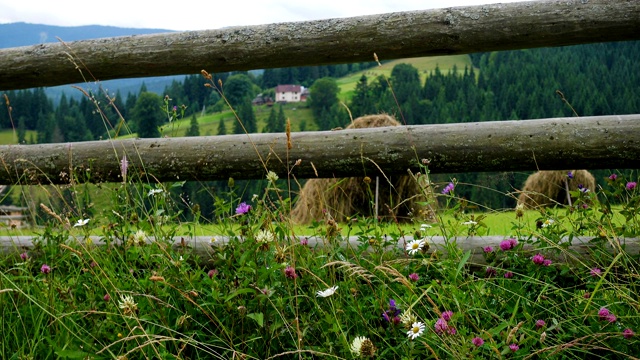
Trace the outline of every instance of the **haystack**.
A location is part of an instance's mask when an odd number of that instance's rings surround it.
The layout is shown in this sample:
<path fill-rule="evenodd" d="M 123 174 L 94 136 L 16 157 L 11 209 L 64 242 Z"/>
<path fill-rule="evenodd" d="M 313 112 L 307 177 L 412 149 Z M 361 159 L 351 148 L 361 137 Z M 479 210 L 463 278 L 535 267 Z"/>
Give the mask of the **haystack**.
<path fill-rule="evenodd" d="M 300 192 L 299 198 L 291 214 L 293 221 L 297 223 L 307 223 L 325 218 L 325 212 L 338 221 L 358 215 L 363 216 L 369 216 L 374 215 L 375 185 L 376 178 L 360 178 L 353 178 L 309 179 Z M 419 174 L 415 176 L 407 175 L 390 176 L 388 173 L 386 179 L 383 175 L 379 177 L 379 194 L 378 215 L 387 218 L 394 218 L 400 221 L 414 219 L 428 220 L 433 218 L 433 211 L 425 204 L 430 193 L 430 188 L 426 176 Z M 365 116 L 355 119 L 348 129 L 393 126 L 401 124 L 387 114 Z"/>
<path fill-rule="evenodd" d="M 595 190 L 596 184 L 595 179 L 592 174 L 585 170 L 572 170 L 573 178 L 568 177 L 569 171 L 560 170 L 558 171 L 539 171 L 529 176 L 524 185 L 518 199 L 518 204 L 521 204 L 528 208 L 534 208 L 558 205 L 559 204 L 568 205 L 567 190 L 567 186 L 570 192 L 578 190 L 580 185 L 585 188 Z"/>

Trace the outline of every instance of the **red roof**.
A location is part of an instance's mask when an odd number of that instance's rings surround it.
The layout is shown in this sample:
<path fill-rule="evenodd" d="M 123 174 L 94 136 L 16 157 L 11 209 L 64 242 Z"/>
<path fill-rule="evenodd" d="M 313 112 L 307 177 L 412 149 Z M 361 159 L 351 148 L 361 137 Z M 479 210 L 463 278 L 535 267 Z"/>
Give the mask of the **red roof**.
<path fill-rule="evenodd" d="M 278 85 L 276 88 L 275 92 L 277 93 L 290 92 L 295 92 L 300 93 L 301 91 L 301 86 L 299 85 Z"/>

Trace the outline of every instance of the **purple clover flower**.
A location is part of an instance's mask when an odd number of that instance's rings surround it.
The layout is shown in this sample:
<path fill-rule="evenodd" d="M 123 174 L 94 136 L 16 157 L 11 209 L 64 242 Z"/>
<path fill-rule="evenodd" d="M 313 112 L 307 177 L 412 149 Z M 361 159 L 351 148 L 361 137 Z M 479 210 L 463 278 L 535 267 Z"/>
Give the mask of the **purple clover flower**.
<path fill-rule="evenodd" d="M 627 190 L 634 190 L 632 189 L 636 188 L 637 184 L 636 182 L 627 182 L 626 187 Z"/>
<path fill-rule="evenodd" d="M 288 265 L 285 269 L 284 272 L 286 277 L 290 279 L 294 279 L 298 277 L 298 276 L 295 271 L 295 268 L 292 267 Z"/>
<path fill-rule="evenodd" d="M 543 328 L 546 324 L 544 320 L 540 319 L 536 321 L 535 326 L 538 329 Z"/>
<path fill-rule="evenodd" d="M 504 278 L 508 278 L 507 279 L 513 278 L 514 274 L 512 273 L 514 272 L 509 271 L 505 272 L 504 277 Z"/>
<path fill-rule="evenodd" d="M 484 340 L 482 338 L 478 337 L 474 337 L 472 340 L 473 345 L 476 345 L 474 346 L 479 347 L 483 345 L 484 344 Z"/>
<path fill-rule="evenodd" d="M 218 271 L 216 269 L 213 269 L 209 270 L 207 274 L 210 279 L 211 279 L 217 275 Z"/>
<path fill-rule="evenodd" d="M 236 214 L 241 215 L 246 214 L 251 210 L 251 206 L 246 203 L 247 202 L 241 202 L 236 209 Z"/>
<path fill-rule="evenodd" d="M 514 238 L 510 238 L 501 242 L 499 246 L 500 246 L 501 250 L 505 251 L 510 250 L 514 248 L 518 245 L 518 241 Z"/>
<path fill-rule="evenodd" d="M 617 317 L 614 314 L 610 313 L 610 314 L 606 316 L 605 320 L 609 322 L 609 323 L 613 323 L 617 321 Z"/>
<path fill-rule="evenodd" d="M 43 274 L 49 274 L 51 271 L 51 269 L 49 265 L 45 264 L 43 264 L 40 269 Z"/>
<path fill-rule="evenodd" d="M 489 246 L 485 247 L 484 246 L 483 250 L 485 253 L 489 253 L 493 252 L 494 248 L 493 250 L 493 247 Z"/>
<path fill-rule="evenodd" d="M 417 282 L 419 279 L 419 275 L 417 273 L 413 273 L 408 276 L 408 278 L 412 281 Z"/>
<path fill-rule="evenodd" d="M 496 275 L 497 275 L 497 270 L 491 267 L 487 267 L 485 273 L 486 277 L 492 277 Z"/>
<path fill-rule="evenodd" d="M 439 318 L 436 322 L 434 326 L 434 331 L 439 335 L 443 334 L 446 330 L 447 332 L 449 327 L 447 321 L 441 318 Z"/>
<path fill-rule="evenodd" d="M 540 265 L 544 264 L 544 260 L 545 260 L 543 256 L 539 253 L 532 257 L 532 260 L 534 264 Z"/>
<path fill-rule="evenodd" d="M 305 237 L 300 240 L 300 244 L 303 246 L 307 246 L 308 244 L 308 239 L 309 238 Z"/>
<path fill-rule="evenodd" d="M 455 186 L 451 181 L 442 191 L 442 194 L 446 194 L 445 195 L 450 193 L 454 190 Z"/>
<path fill-rule="evenodd" d="M 449 322 L 453 315 L 453 312 L 451 311 L 445 311 L 441 314 L 441 318 L 446 321 Z"/>
<path fill-rule="evenodd" d="M 615 174 L 611 174 L 609 177 L 609 180 L 614 181 L 616 181 L 617 177 L 617 174 L 613 173 Z"/>
<path fill-rule="evenodd" d="M 519 346 L 517 344 L 513 343 L 514 344 L 510 344 L 509 347 L 512 352 L 515 352 L 519 350 Z"/>
<path fill-rule="evenodd" d="M 24 252 L 20 254 L 20 256 L 21 260 L 26 261 L 29 257 L 28 253 L 26 252 Z"/>
<path fill-rule="evenodd" d="M 609 315 L 611 314 L 609 310 L 607 308 L 603 307 L 598 311 L 599 320 L 606 320 Z"/>
<path fill-rule="evenodd" d="M 544 259 L 543 263 L 542 265 L 546 267 L 550 266 L 552 263 L 552 261 L 548 259 Z"/>
<path fill-rule="evenodd" d="M 629 328 L 626 328 L 623 332 L 623 337 L 626 339 L 631 339 L 635 334 L 633 330 Z"/>
<path fill-rule="evenodd" d="M 593 277 L 599 277 L 601 275 L 602 271 L 601 269 L 596 267 L 596 268 L 591 269 L 590 274 Z"/>

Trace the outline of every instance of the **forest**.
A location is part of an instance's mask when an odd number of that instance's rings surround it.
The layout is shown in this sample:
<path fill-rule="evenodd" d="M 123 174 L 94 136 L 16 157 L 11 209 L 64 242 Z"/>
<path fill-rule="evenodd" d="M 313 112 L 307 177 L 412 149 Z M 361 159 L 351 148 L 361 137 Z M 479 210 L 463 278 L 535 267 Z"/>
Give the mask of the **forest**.
<path fill-rule="evenodd" d="M 637 60 L 640 56 L 640 42 L 618 42 L 575 46 L 470 54 L 473 67 L 443 72 L 437 69 L 428 73 L 425 81 L 421 81 L 420 70 L 408 64 L 395 65 L 389 78 L 362 75 L 347 105 L 352 117 L 380 113 L 392 114 L 405 125 L 527 119 L 638 113 L 640 106 L 640 76 L 637 70 Z M 264 129 L 257 129 L 251 100 L 258 94 L 270 95 L 277 84 L 299 84 L 310 88 L 310 98 L 307 103 L 319 128 L 323 131 L 350 123 L 349 114 L 339 100 L 340 90 L 336 82 L 337 78 L 376 66 L 375 62 L 355 64 L 274 69 L 266 69 L 261 75 L 246 72 L 215 74 L 213 83 L 222 85 L 216 89 L 204 86 L 205 81 L 200 74 L 187 76 L 183 82 L 174 81 L 162 94 L 149 93 L 143 85 L 137 94 L 84 93 L 81 97 L 64 95 L 56 105 L 48 98 L 43 89 L 35 89 L 6 92 L 0 108 L 0 129 L 16 129 L 20 143 L 68 142 L 103 139 L 134 132 L 140 137 L 161 137 L 158 127 L 178 116 L 195 118 L 196 114 L 224 111 L 231 104 L 249 132 L 268 131 L 282 131 L 283 115 L 276 116 L 277 106 L 272 109 L 273 122 Z M 528 173 L 499 173 L 447 174 L 434 175 L 434 180 L 444 182 L 454 178 L 461 184 L 457 193 L 482 207 L 494 209 L 514 207 L 516 200 L 503 195 L 521 187 Z M 221 182 L 185 184 L 176 194 L 199 204 L 204 218 L 213 213 L 213 197 L 227 186 Z M 199 136 L 197 121 L 193 120 L 189 135 Z M 609 175 L 607 170 L 594 171 L 597 180 Z M 260 186 L 258 182 L 246 186 L 246 195 L 251 197 L 253 187 Z M 243 133 L 242 128 L 235 127 L 233 133 Z"/>

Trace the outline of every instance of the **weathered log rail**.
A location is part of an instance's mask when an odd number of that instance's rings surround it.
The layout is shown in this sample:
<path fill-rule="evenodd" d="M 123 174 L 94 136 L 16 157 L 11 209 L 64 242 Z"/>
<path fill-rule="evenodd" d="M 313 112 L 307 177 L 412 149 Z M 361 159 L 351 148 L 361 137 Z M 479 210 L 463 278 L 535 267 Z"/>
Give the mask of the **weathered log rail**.
<path fill-rule="evenodd" d="M 10 145 L 0 146 L 0 184 L 70 184 L 72 173 L 76 182 L 121 182 L 121 159 L 126 155 L 129 162 L 128 177 L 150 181 L 213 180 L 264 178 L 268 171 L 274 171 L 282 178 L 291 174 L 299 178 L 369 176 L 380 174 L 406 174 L 407 170 L 418 170 L 422 159 L 428 159 L 430 172 L 467 172 L 569 169 L 582 168 L 595 169 L 640 168 L 640 115 L 620 115 L 591 117 L 410 126 L 316 132 L 291 133 L 292 149 L 287 149 L 286 134 L 258 134 L 178 138 L 108 140 L 60 144 Z M 302 160 L 299 165 L 293 166 L 298 159 Z"/>
<path fill-rule="evenodd" d="M 374 52 L 382 59 L 388 59 L 557 46 L 640 39 L 640 2 L 635 0 L 548 0 L 392 13 L 358 17 L 228 28 L 224 29 L 111 38 L 71 42 L 66 44 L 54 43 L 0 50 L 0 90 L 17 89 L 110 79 L 199 73 L 203 69 L 214 72 L 372 61 Z"/>
<path fill-rule="evenodd" d="M 507 238 L 503 236 L 460 236 L 449 238 L 441 236 L 426 236 L 426 240 L 429 247 L 428 254 L 436 252 L 447 254 L 447 244 L 455 243 L 455 248 L 465 252 L 470 250 L 469 264 L 486 264 L 483 253 L 483 248 L 489 246 L 498 251 L 500 242 Z M 205 265 L 216 247 L 225 246 L 231 241 L 227 236 L 180 236 L 172 239 L 172 245 L 175 250 L 184 249 L 193 254 L 201 256 Z M 556 261 L 572 263 L 577 258 L 589 257 L 595 250 L 596 244 L 590 242 L 593 237 L 573 237 L 571 245 L 567 247 L 555 245 L 556 252 L 552 254 L 553 244 L 549 244 L 548 251 Z M 15 256 L 34 247 L 35 236 L 0 236 L 0 254 L 11 254 Z M 626 239 L 609 239 L 606 246 L 614 256 L 624 248 L 624 252 L 632 256 L 638 255 L 640 251 L 640 243 L 638 238 L 628 238 Z M 321 238 L 312 236 L 308 237 L 302 236 L 285 240 L 297 245 L 302 237 L 307 239 L 309 247 L 324 246 L 326 242 Z M 395 243 L 385 248 L 385 252 L 396 248 L 401 250 L 405 248 L 406 244 L 414 239 L 412 236 L 406 236 L 401 238 Z M 360 239 L 354 235 L 340 242 L 341 247 L 356 249 L 360 244 Z M 91 236 L 91 246 L 106 246 L 104 239 L 99 236 Z M 70 237 L 67 244 L 79 243 L 87 247 L 85 237 Z M 569 238 L 563 238 L 560 243 L 567 243 Z M 530 247 L 525 245 L 523 249 L 531 251 Z M 150 244 L 155 240 L 151 238 L 146 241 Z"/>

